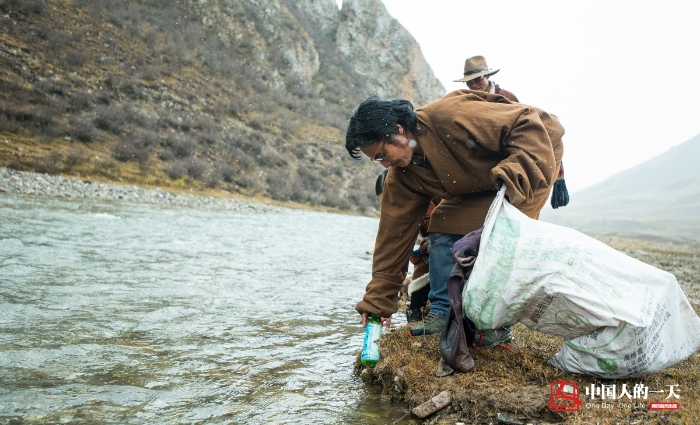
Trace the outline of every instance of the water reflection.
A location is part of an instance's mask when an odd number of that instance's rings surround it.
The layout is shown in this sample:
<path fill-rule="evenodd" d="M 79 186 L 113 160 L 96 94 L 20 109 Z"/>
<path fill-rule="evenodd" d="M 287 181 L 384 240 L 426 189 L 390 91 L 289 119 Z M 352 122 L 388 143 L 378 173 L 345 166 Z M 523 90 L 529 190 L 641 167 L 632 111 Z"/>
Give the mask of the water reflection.
<path fill-rule="evenodd" d="M 362 294 L 368 277 L 377 221 L 368 218 L 289 210 L 265 214 L 237 213 L 0 194 L 0 420 L 20 419 L 47 422 L 105 423 L 248 423 L 391 423 L 407 413 L 398 405 L 381 403 L 377 389 L 369 389 L 352 374 L 352 365 L 362 337 L 353 306 Z"/>

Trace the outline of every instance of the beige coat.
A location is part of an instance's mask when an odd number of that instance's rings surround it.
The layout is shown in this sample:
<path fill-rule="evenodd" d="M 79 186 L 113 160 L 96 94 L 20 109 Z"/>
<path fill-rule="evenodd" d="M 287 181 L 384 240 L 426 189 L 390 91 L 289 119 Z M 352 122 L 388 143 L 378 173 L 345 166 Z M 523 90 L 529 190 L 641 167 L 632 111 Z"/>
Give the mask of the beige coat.
<path fill-rule="evenodd" d="M 443 199 L 431 216 L 429 231 L 462 235 L 482 227 L 489 207 L 495 195 L 494 189 L 506 184 L 506 193 L 511 203 L 532 218 L 538 218 L 541 209 L 558 174 L 563 152 L 562 137 L 565 131 L 556 117 L 534 107 L 512 102 L 501 96 L 478 91 L 458 90 L 417 110 L 418 128 L 428 130 L 425 134 L 415 137 L 432 169 L 412 164 L 406 167 L 390 167 L 382 197 L 380 222 L 374 251 L 372 277 L 362 301 L 356 307 L 357 312 L 371 312 L 386 318 L 398 310 L 398 294 L 408 269 L 407 262 L 419 229 L 419 224 L 433 196 Z"/>

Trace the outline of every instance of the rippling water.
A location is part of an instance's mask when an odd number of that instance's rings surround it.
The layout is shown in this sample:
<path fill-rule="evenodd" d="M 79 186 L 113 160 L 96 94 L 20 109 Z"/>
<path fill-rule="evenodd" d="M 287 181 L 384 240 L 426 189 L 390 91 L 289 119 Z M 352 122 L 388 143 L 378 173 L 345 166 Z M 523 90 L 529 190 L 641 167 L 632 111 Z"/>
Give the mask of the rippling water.
<path fill-rule="evenodd" d="M 47 422 L 144 424 L 163 423 L 314 423 L 389 423 L 406 415 L 401 406 L 380 402 L 378 389 L 365 386 L 351 371 L 363 338 L 354 307 L 368 280 L 377 219 L 293 210 L 262 214 L 235 213 L 143 205 L 0 194 L 0 421 L 19 419 Z"/>

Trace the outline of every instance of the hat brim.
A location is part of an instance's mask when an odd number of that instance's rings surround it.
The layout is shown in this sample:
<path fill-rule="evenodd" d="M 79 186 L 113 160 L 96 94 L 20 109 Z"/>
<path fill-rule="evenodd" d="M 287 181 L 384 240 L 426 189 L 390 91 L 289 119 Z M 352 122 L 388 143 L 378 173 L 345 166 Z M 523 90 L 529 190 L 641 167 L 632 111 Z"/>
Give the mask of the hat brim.
<path fill-rule="evenodd" d="M 490 70 L 477 73 L 469 75 L 458 80 L 452 80 L 455 82 L 464 82 L 468 81 L 485 76 L 490 76 L 495 74 L 501 70 L 499 69 L 495 69 L 497 70 Z"/>

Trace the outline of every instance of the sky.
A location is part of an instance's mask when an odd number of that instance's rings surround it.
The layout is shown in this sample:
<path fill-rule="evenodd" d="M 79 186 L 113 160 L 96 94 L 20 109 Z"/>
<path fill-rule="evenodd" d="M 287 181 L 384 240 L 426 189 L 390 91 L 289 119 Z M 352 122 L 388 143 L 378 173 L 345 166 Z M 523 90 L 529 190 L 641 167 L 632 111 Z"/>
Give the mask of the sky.
<path fill-rule="evenodd" d="M 619 0 L 492 0 L 485 2 L 466 0 L 382 0 L 389 13 L 407 29 L 419 44 L 426 60 L 447 91 L 465 88 L 464 84 L 451 81 L 462 77 L 465 58 L 484 54 L 490 68 L 501 70 L 490 78 L 505 89 L 514 93 L 521 102 L 541 108 L 557 116 L 565 128 L 564 159 L 567 186 L 572 193 L 600 182 L 618 172 L 628 169 L 660 154 L 700 133 L 700 0 L 635 1 Z"/>

